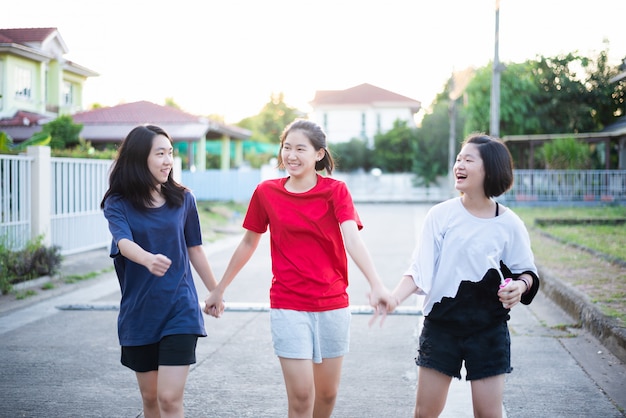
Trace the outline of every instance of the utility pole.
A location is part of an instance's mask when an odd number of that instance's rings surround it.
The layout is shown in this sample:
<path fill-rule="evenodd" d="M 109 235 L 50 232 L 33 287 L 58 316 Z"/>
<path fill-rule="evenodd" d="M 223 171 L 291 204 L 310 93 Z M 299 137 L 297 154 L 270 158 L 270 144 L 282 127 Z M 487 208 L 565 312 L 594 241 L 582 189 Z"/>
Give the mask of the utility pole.
<path fill-rule="evenodd" d="M 457 97 L 456 92 L 455 75 L 454 70 L 449 82 L 449 105 L 448 109 L 449 115 L 449 129 L 448 152 L 448 184 L 450 195 L 453 196 L 455 191 L 454 184 L 455 183 L 453 169 L 456 158 L 456 104 Z"/>
<path fill-rule="evenodd" d="M 492 72 L 491 100 L 490 105 L 490 135 L 497 137 L 501 136 L 500 135 L 500 74 L 503 70 L 499 61 L 499 18 L 500 0 L 495 0 L 496 4 L 495 17 L 495 39 L 494 58 Z"/>

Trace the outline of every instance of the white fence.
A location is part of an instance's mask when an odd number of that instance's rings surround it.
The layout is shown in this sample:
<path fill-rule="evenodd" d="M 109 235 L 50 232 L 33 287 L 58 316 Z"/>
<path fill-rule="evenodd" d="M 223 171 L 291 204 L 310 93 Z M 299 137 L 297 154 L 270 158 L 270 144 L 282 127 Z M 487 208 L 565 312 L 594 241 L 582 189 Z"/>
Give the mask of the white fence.
<path fill-rule="evenodd" d="M 14 249 L 22 248 L 29 240 L 42 236 L 46 245 L 58 245 L 64 255 L 105 247 L 110 244 L 110 235 L 99 204 L 108 186 L 108 173 L 112 160 L 51 158 L 49 147 L 29 147 L 26 156 L 0 155 L 0 245 Z M 626 204 L 626 170 L 561 171 L 539 170 L 516 170 L 514 187 L 499 199 L 516 204 L 585 205 Z M 334 177 L 346 183 L 356 202 L 438 202 L 459 194 L 450 187 L 446 178 L 440 179 L 438 185 L 427 188 L 413 186 L 413 174 L 384 174 L 377 176 L 367 173 L 335 173 Z M 247 201 L 260 181 L 285 174 L 266 167 L 261 170 L 208 170 L 204 172 L 181 172 L 179 159 L 173 172 L 182 174 L 176 179 L 191 189 L 198 200 L 229 201 Z"/>
<path fill-rule="evenodd" d="M 51 178 L 51 215 L 50 219 L 51 243 L 59 246 L 64 254 L 75 253 L 103 247 L 109 244 L 111 239 L 107 224 L 100 208 L 100 202 L 108 187 L 108 173 L 112 161 L 106 160 L 63 158 L 51 158 L 52 173 Z"/>
<path fill-rule="evenodd" d="M 26 156 L 0 155 L 0 244 L 11 249 L 23 248 L 31 240 L 41 236 L 45 245 L 55 245 L 61 247 L 61 253 L 65 255 L 103 247 L 109 244 L 110 236 L 106 222 L 99 207 L 100 202 L 108 185 L 108 171 L 111 164 L 111 160 L 60 158 L 51 158 L 49 147 L 29 147 Z"/>
<path fill-rule="evenodd" d="M 30 238 L 31 224 L 31 164 L 34 158 L 25 156 L 19 156 L 1 155 L 0 160 L 0 245 L 9 248 L 22 248 Z"/>

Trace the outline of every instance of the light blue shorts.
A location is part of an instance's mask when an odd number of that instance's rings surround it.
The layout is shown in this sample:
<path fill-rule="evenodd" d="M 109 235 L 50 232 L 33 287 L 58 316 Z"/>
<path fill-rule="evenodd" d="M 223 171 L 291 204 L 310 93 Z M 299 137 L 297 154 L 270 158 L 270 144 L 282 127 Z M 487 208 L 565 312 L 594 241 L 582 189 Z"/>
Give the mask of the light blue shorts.
<path fill-rule="evenodd" d="M 312 359 L 314 363 L 321 363 L 323 358 L 334 358 L 343 356 L 349 352 L 351 312 L 348 307 L 335 310 L 320 312 L 310 312 L 280 309 L 270 309 L 271 330 L 275 354 L 280 357 L 292 359 Z"/>

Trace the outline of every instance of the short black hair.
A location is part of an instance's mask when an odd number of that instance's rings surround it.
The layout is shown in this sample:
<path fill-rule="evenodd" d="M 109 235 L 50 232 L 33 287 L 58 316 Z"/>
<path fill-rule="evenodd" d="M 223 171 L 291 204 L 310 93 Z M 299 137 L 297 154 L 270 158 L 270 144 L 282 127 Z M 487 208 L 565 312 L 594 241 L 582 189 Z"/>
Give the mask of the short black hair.
<path fill-rule="evenodd" d="M 500 196 L 512 187 L 514 178 L 513 173 L 513 163 L 511 155 L 505 144 L 500 140 L 494 137 L 484 134 L 473 134 L 466 138 L 462 145 L 471 143 L 477 145 L 483 164 L 485 173 L 484 188 L 485 195 L 490 198 Z"/>

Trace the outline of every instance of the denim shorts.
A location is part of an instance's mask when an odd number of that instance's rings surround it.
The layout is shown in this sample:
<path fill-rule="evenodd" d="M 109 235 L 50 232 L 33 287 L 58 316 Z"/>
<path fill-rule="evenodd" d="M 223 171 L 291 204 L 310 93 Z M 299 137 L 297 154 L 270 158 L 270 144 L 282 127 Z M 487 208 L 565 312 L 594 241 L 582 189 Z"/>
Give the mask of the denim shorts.
<path fill-rule="evenodd" d="M 122 346 L 121 351 L 121 363 L 125 366 L 136 372 L 147 372 L 157 370 L 160 365 L 169 366 L 189 365 L 196 363 L 196 358 L 195 353 L 198 335 L 181 334 L 179 335 L 171 335 L 163 337 L 159 342 L 151 344 L 139 346 Z"/>
<path fill-rule="evenodd" d="M 502 322 L 467 336 L 456 336 L 439 327 L 433 325 L 426 321 L 419 339 L 419 347 L 416 362 L 417 366 L 430 368 L 452 377 L 461 378 L 460 372 L 464 361 L 467 374 L 465 380 L 476 380 L 511 372 L 510 349 L 510 336 L 507 323 Z"/>
<path fill-rule="evenodd" d="M 348 307 L 335 310 L 320 312 L 311 312 L 281 309 L 271 309 L 270 316 L 272 337 L 275 353 L 278 357 L 293 359 L 309 359 L 316 363 L 321 363 L 323 358 L 334 358 L 343 356 L 349 352 L 351 312 Z"/>

